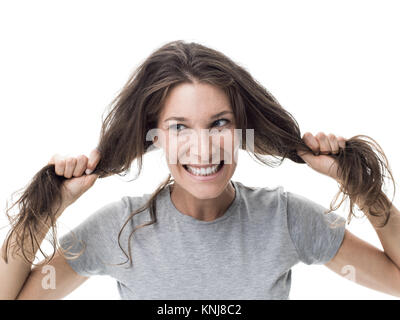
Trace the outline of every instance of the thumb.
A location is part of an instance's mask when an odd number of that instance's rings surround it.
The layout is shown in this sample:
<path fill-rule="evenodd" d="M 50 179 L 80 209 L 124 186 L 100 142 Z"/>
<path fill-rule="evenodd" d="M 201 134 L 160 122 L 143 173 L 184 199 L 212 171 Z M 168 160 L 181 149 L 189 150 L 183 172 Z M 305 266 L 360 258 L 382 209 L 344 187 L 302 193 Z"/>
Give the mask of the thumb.
<path fill-rule="evenodd" d="M 99 176 L 98 174 L 89 174 L 91 175 L 86 175 L 85 178 L 85 189 L 87 190 L 94 185 L 95 182 Z"/>
<path fill-rule="evenodd" d="M 317 156 L 313 155 L 311 152 L 307 152 L 303 151 L 304 152 L 298 151 L 297 150 L 297 154 L 305 161 L 308 166 L 310 166 L 310 162 L 311 164 Z"/>

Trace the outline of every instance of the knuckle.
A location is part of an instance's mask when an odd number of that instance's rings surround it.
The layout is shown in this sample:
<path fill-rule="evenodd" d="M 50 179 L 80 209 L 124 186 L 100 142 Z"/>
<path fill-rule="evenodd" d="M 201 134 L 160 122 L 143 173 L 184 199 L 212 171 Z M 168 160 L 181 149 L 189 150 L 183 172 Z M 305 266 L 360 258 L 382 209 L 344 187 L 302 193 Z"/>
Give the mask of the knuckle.
<path fill-rule="evenodd" d="M 88 158 L 84 155 L 81 155 L 77 157 L 77 161 L 80 163 L 84 163 L 84 164 L 88 162 Z"/>
<path fill-rule="evenodd" d="M 48 162 L 48 164 L 55 164 L 55 156 L 54 155 L 52 156 L 51 157 Z"/>
<path fill-rule="evenodd" d="M 307 138 L 312 134 L 310 132 L 306 132 L 303 134 L 303 138 Z"/>
<path fill-rule="evenodd" d="M 316 135 L 317 138 L 322 140 L 323 139 L 327 138 L 326 137 L 325 133 L 323 132 L 318 132 Z"/>
<path fill-rule="evenodd" d="M 81 159 L 85 159 L 88 160 L 88 157 L 86 155 L 82 154 L 83 155 L 79 155 L 80 160 Z"/>
<path fill-rule="evenodd" d="M 66 164 L 65 159 L 56 159 L 55 163 L 56 167 L 64 168 Z"/>
<path fill-rule="evenodd" d="M 72 175 L 75 177 L 78 177 L 82 175 L 82 174 L 81 170 L 77 171 L 74 171 Z"/>
<path fill-rule="evenodd" d="M 330 133 L 329 135 L 328 133 L 328 138 L 329 140 L 334 141 L 336 140 L 336 136 L 334 134 Z"/>
<path fill-rule="evenodd" d="M 90 152 L 90 158 L 94 158 L 98 156 L 99 153 L 98 150 L 94 149 Z"/>
<path fill-rule="evenodd" d="M 63 175 L 63 173 L 65 169 L 65 161 L 61 159 L 60 160 L 56 160 L 55 165 L 55 173 L 58 175 Z"/>
<path fill-rule="evenodd" d="M 312 140 L 313 135 L 311 133 L 307 132 L 303 135 L 303 140 L 306 142 L 311 142 Z"/>
<path fill-rule="evenodd" d="M 68 165 L 72 165 L 76 164 L 77 159 L 72 157 L 70 157 L 66 159 L 67 166 Z"/>
<path fill-rule="evenodd" d="M 338 136 L 338 142 L 340 147 L 345 148 L 346 144 L 346 142 L 345 138 L 344 138 L 340 136 L 339 138 Z"/>

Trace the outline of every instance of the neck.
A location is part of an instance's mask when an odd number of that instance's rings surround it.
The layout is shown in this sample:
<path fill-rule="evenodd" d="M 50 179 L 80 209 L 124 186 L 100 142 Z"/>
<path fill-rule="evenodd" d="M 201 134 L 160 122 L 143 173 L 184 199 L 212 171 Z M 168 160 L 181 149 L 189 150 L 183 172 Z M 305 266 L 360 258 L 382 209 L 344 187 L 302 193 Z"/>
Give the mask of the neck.
<path fill-rule="evenodd" d="M 171 187 L 171 199 L 177 209 L 182 213 L 191 216 L 197 220 L 208 221 L 212 221 L 224 215 L 224 214 L 235 198 L 235 189 L 230 181 L 222 193 L 215 198 L 209 199 L 198 199 L 189 192 L 175 183 Z"/>

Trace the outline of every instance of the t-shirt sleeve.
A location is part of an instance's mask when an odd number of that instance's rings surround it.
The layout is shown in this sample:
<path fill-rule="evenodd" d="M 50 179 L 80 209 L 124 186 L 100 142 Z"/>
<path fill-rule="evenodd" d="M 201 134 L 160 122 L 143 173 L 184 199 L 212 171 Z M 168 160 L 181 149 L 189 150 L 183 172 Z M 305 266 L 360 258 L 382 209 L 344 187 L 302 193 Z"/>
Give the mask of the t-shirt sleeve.
<path fill-rule="evenodd" d="M 346 220 L 335 212 L 325 213 L 328 209 L 317 203 L 300 195 L 290 192 L 286 192 L 287 200 L 287 211 L 288 227 L 290 236 L 297 251 L 300 261 L 306 264 L 324 264 L 331 260 L 336 254 L 342 243 L 345 231 L 345 226 Z"/>
<path fill-rule="evenodd" d="M 112 256 L 116 246 L 116 240 L 118 232 L 120 229 L 122 215 L 127 209 L 127 204 L 123 197 L 121 200 L 112 202 L 102 207 L 93 213 L 77 226 L 59 239 L 59 244 L 63 249 L 68 251 L 65 255 L 70 257 L 83 251 L 81 255 L 75 259 L 67 259 L 68 264 L 79 274 L 84 276 L 101 275 L 108 274 L 107 267 L 107 257 Z"/>

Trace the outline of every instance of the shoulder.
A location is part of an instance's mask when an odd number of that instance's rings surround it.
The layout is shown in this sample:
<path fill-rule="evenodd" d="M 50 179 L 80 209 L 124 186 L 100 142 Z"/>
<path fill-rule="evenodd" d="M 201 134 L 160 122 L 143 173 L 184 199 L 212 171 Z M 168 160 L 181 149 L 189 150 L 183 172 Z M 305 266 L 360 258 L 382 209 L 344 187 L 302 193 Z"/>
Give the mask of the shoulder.
<path fill-rule="evenodd" d="M 150 194 L 144 194 L 140 196 L 130 196 L 126 195 L 122 197 L 117 201 L 114 203 L 123 211 L 134 212 L 132 211 L 138 210 L 144 207 L 151 196 Z"/>
<path fill-rule="evenodd" d="M 132 196 L 126 195 L 119 198 L 99 207 L 86 219 L 86 224 L 91 224 L 109 228 L 120 228 L 123 223 L 127 220 L 134 211 L 138 210 L 144 206 L 149 198 L 150 194 L 144 194 L 140 196 Z"/>
<path fill-rule="evenodd" d="M 263 204 L 268 203 L 272 205 L 274 203 L 280 202 L 285 200 L 285 192 L 284 187 L 280 185 L 272 187 L 263 187 L 247 186 L 240 182 L 235 182 L 238 187 L 239 187 L 243 200 L 249 202 L 261 201 Z"/>
<path fill-rule="evenodd" d="M 289 216 L 294 215 L 302 215 L 311 216 L 317 214 L 324 213 L 327 208 L 317 202 L 298 193 L 285 189 L 285 187 L 281 185 L 270 187 L 267 186 L 263 187 L 259 187 L 247 186 L 240 182 L 236 182 L 236 184 L 239 188 L 242 196 L 242 200 L 247 208 L 253 211 L 259 209 L 263 211 L 282 213 Z M 326 215 L 330 217 L 330 214 Z"/>
<path fill-rule="evenodd" d="M 243 208 L 249 215 L 253 216 L 268 217 L 268 220 L 271 221 L 270 219 L 274 217 L 281 219 L 285 214 L 286 210 L 286 203 L 285 192 L 284 187 L 280 185 L 271 187 L 259 187 L 247 186 L 240 182 L 236 182 L 241 194 Z"/>
<path fill-rule="evenodd" d="M 274 187 L 268 186 L 262 187 L 248 186 L 240 182 L 235 182 L 240 189 L 242 197 L 245 202 L 251 203 L 259 205 L 261 204 L 271 206 L 276 206 L 281 205 L 290 206 L 290 209 L 294 208 L 309 207 L 317 208 L 319 210 L 325 208 L 320 204 L 311 199 L 299 194 L 286 189 L 283 185 L 272 186 Z"/>
<path fill-rule="evenodd" d="M 326 207 L 319 203 L 309 198 L 297 193 L 289 191 L 283 192 L 287 202 L 287 210 L 289 215 L 295 215 L 293 214 L 310 216 L 311 215 L 318 215 L 328 211 Z"/>
<path fill-rule="evenodd" d="M 289 230 L 293 230 L 300 229 L 297 231 L 302 232 L 307 228 L 312 228 L 314 233 L 319 231 L 323 233 L 328 232 L 325 230 L 332 228 L 340 227 L 339 230 L 345 229 L 344 228 L 346 220 L 339 214 L 335 211 L 330 211 L 327 206 L 322 205 L 322 204 L 302 195 L 289 191 L 285 192 L 287 203 L 287 213 Z"/>

